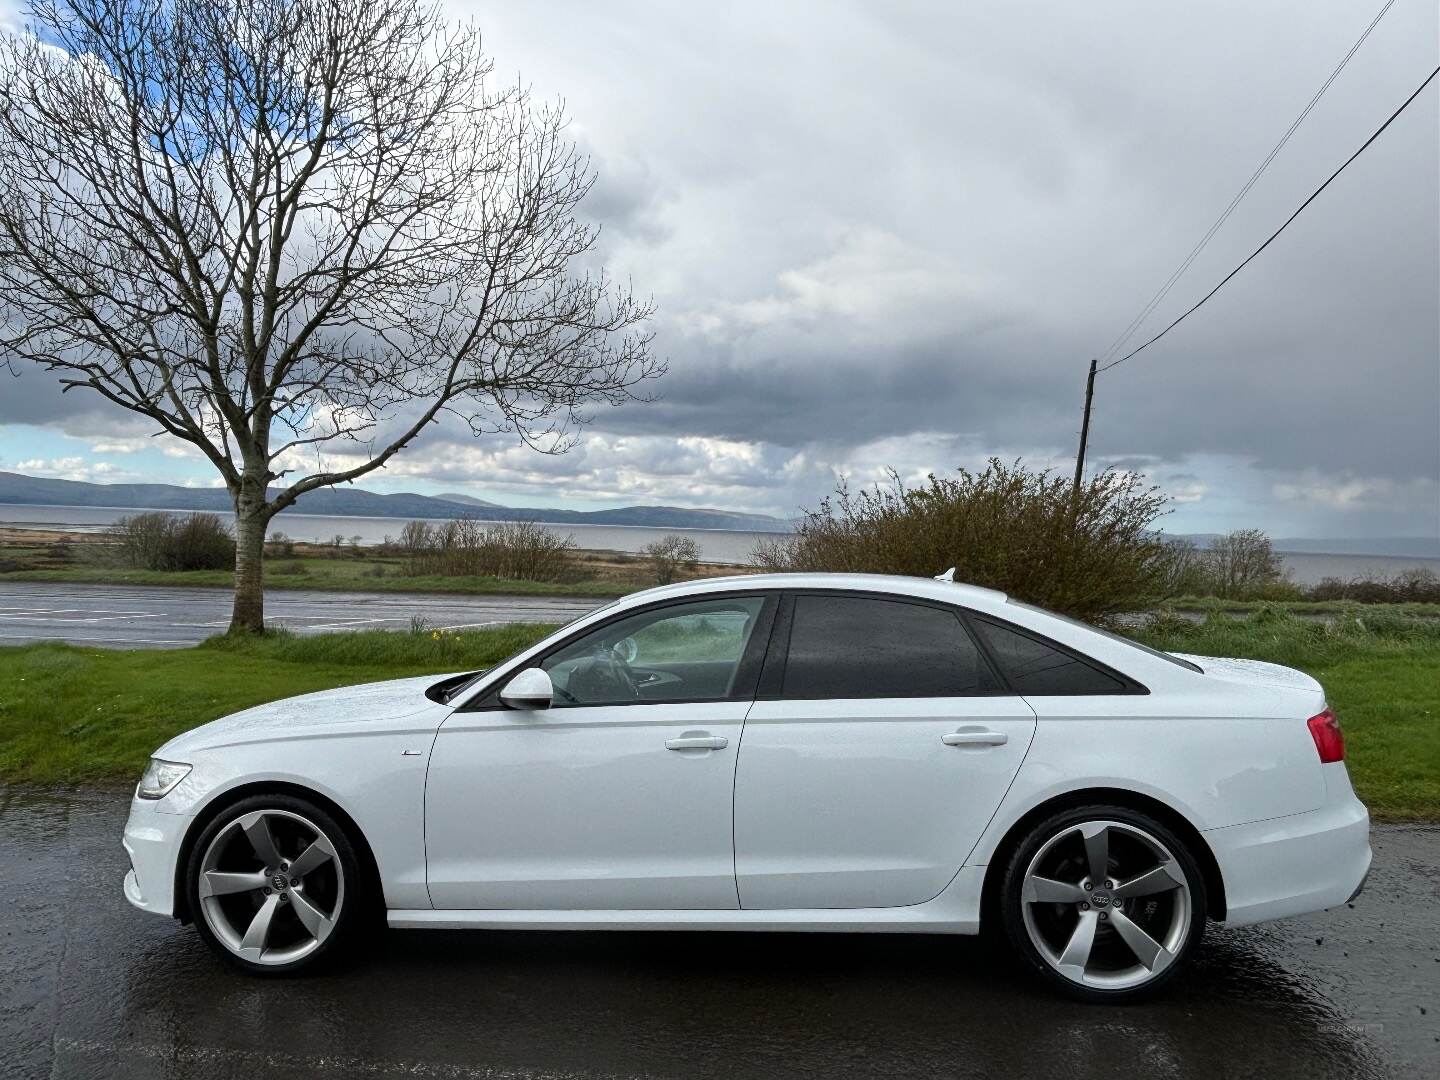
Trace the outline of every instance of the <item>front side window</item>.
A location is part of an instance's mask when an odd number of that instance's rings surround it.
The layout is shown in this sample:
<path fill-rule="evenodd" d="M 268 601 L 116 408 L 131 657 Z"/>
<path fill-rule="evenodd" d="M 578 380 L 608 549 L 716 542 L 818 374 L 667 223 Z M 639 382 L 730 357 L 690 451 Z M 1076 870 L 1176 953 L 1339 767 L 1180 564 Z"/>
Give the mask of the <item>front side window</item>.
<path fill-rule="evenodd" d="M 1080 695 L 1125 693 L 1129 689 L 1124 682 L 1068 653 L 1006 625 L 977 618 L 972 622 L 1006 675 L 1012 687 L 1022 695 Z"/>
<path fill-rule="evenodd" d="M 997 691 L 1001 687 L 955 612 L 939 608 L 867 597 L 802 595 L 795 598 L 782 693 L 785 698 L 818 699 L 967 696 Z"/>
<path fill-rule="evenodd" d="M 550 675 L 555 691 L 552 707 L 721 700 L 731 695 L 743 657 L 766 599 L 756 596 L 712 600 L 672 605 L 639 613 L 603 626 L 550 655 L 539 666 Z"/>

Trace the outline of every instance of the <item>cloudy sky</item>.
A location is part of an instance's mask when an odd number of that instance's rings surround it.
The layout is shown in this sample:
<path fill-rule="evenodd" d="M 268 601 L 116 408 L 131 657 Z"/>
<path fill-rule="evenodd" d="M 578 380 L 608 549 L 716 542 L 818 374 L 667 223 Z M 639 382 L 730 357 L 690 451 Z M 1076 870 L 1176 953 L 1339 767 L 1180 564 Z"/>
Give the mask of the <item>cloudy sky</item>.
<path fill-rule="evenodd" d="M 540 96 L 561 96 L 601 176 L 589 209 L 604 225 L 604 258 L 657 301 L 656 344 L 671 366 L 654 403 L 600 412 L 570 455 L 547 458 L 500 438 L 479 442 L 442 429 L 365 483 L 375 490 L 461 491 L 512 504 L 594 507 L 656 501 L 788 514 L 830 490 L 838 473 L 868 483 L 890 466 L 913 478 L 998 456 L 1070 467 L 1088 357 L 1104 352 L 1229 202 L 1381 6 L 1340 0 L 1062 3 L 776 2 L 705 5 L 630 2 L 448 3 L 481 24 L 500 75 L 522 74 Z M 1099 379 L 1091 460 L 1143 470 L 1178 500 L 1168 527 L 1184 532 L 1259 526 L 1283 536 L 1440 535 L 1440 86 L 1434 85 L 1262 256 L 1170 337 Z M 1268 235 L 1440 63 L 1440 12 L 1433 0 L 1400 0 L 1132 344 L 1165 326 Z M 80 479 L 212 483 L 207 465 L 125 415 L 67 394 L 35 370 L 0 383 L 0 468 Z"/>

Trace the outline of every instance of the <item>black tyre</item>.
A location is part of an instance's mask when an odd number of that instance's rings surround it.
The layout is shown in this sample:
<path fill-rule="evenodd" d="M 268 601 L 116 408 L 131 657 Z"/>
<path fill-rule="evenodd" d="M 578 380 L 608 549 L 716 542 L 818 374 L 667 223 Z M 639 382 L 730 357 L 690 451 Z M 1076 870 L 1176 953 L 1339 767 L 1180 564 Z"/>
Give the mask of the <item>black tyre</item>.
<path fill-rule="evenodd" d="M 350 835 L 327 811 L 305 799 L 277 794 L 248 797 L 225 809 L 207 825 L 193 846 L 184 873 L 190 911 L 201 937 L 227 963 L 252 975 L 281 976 L 313 971 L 346 951 L 365 923 L 366 879 Z"/>
<path fill-rule="evenodd" d="M 1204 878 L 1192 852 L 1164 823 L 1147 814 L 1120 806 L 1098 804 L 1063 810 L 1038 823 L 1008 855 L 1001 880 L 999 903 L 1005 934 L 1028 968 L 1055 989 L 1080 1000 L 1118 1003 L 1151 995 L 1176 976 L 1202 939 L 1207 909 Z"/>

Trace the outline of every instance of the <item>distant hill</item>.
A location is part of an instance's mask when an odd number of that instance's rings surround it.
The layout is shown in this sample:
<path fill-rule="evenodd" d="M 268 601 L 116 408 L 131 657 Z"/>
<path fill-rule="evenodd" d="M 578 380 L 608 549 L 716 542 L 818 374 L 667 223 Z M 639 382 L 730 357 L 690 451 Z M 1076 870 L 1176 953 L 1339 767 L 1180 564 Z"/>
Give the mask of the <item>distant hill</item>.
<path fill-rule="evenodd" d="M 456 493 L 442 493 L 433 497 L 445 501 L 459 503 L 470 506 L 488 508 L 498 508 L 501 504 L 479 499 L 468 495 Z"/>
<path fill-rule="evenodd" d="M 326 516 L 401 518 L 452 518 L 464 516 L 493 521 L 540 521 L 560 524 L 627 525 L 682 529 L 715 529 L 769 532 L 789 531 L 789 523 L 776 517 L 719 510 L 643 505 L 596 511 L 579 511 L 545 508 L 507 507 L 466 496 L 427 496 L 410 493 L 380 494 L 353 487 L 320 489 L 306 494 L 290 512 Z M 216 488 L 192 488 L 160 484 L 102 484 L 33 477 L 0 470 L 0 504 L 20 504 L 224 512 L 232 509 L 227 491 Z"/>

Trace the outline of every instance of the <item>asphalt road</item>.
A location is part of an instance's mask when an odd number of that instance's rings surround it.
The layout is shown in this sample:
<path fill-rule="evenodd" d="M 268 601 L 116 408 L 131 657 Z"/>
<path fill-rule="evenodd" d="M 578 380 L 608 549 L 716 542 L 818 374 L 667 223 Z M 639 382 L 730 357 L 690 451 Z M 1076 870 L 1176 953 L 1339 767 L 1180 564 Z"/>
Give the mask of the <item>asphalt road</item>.
<path fill-rule="evenodd" d="M 42 640 L 59 640 L 93 646 L 136 648 L 175 648 L 189 646 L 224 630 L 229 624 L 231 593 L 223 589 L 14 582 L 0 582 L 0 645 Z M 407 629 L 416 615 L 435 628 L 470 628 L 512 622 L 567 622 L 604 602 L 581 598 L 522 596 L 471 596 L 278 590 L 266 593 L 266 622 L 304 634 L 361 629 Z"/>
<path fill-rule="evenodd" d="M 602 1078 L 921 1077 L 1285 1078 L 1435 1077 L 1440 1074 L 1440 828 L 1377 827 L 1375 870 L 1354 906 L 1311 917 L 1208 934 L 1199 961 L 1163 999 L 1129 1008 L 1085 1006 L 1056 998 L 1015 974 L 1007 957 L 981 940 L 924 936 L 393 931 L 380 937 L 370 955 L 333 974 L 283 981 L 246 978 L 221 967 L 190 928 L 130 909 L 119 891 L 125 864 L 119 841 L 128 798 L 121 793 L 0 791 L 0 1063 L 0 1071 L 18 1077 L 311 1078 L 338 1077 L 591 1080 Z"/>

